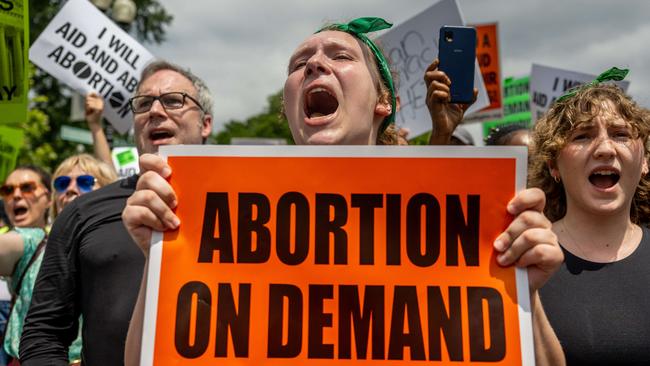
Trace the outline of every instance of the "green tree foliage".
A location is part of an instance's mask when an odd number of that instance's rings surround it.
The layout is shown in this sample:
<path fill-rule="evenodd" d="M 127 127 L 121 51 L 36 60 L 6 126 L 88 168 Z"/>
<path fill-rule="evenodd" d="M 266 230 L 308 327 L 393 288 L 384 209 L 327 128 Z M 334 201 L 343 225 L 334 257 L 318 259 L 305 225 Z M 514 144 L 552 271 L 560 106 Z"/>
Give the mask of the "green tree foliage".
<path fill-rule="evenodd" d="M 18 165 L 29 163 L 54 170 L 54 166 L 50 166 L 51 162 L 56 160 L 58 154 L 55 152 L 60 149 L 65 149 L 65 146 L 60 147 L 62 140 L 58 139 L 44 143 L 42 141 L 42 136 L 50 133 L 49 117 L 41 110 L 35 108 L 28 111 L 28 119 L 24 125 L 23 129 L 25 142 L 19 154 Z M 45 97 L 41 96 L 34 98 L 33 103 L 42 103 Z"/>
<path fill-rule="evenodd" d="M 430 140 L 431 132 L 427 132 L 415 137 L 409 138 L 409 145 L 428 145 Z"/>
<path fill-rule="evenodd" d="M 282 90 L 267 98 L 268 106 L 265 111 L 249 118 L 245 122 L 233 120 L 226 124 L 223 131 L 210 138 L 211 142 L 221 144 L 230 144 L 232 137 L 252 137 L 275 138 L 284 138 L 288 144 L 293 144 L 293 140 L 291 134 L 288 124 L 282 113 Z"/>
<path fill-rule="evenodd" d="M 25 143 L 18 157 L 18 164 L 37 164 L 52 171 L 61 161 L 69 156 L 78 152 L 79 144 L 61 140 L 59 136 L 61 126 L 67 124 L 74 124 L 70 120 L 71 98 L 71 90 L 43 71 L 32 65 L 33 69 L 31 76 L 31 90 L 33 97 L 27 121 L 21 125 L 25 132 Z M 136 18 L 129 32 L 143 43 L 162 43 L 165 39 L 165 29 L 171 24 L 172 16 L 168 14 L 158 0 L 134 0 L 137 7 Z M 48 1 L 29 1 L 30 31 L 30 44 L 33 43 L 66 1 L 62 0 L 50 0 Z"/>

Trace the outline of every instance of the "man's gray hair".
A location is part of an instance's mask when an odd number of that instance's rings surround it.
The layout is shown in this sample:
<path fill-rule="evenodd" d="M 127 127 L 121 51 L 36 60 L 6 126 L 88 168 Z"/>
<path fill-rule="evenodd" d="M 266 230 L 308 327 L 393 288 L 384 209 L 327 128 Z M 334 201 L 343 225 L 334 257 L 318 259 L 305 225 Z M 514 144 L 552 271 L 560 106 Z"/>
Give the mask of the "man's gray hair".
<path fill-rule="evenodd" d="M 142 71 L 138 87 L 136 90 L 139 90 L 140 86 L 144 81 L 155 73 L 162 70 L 169 70 L 174 71 L 182 75 L 192 82 L 193 85 L 197 91 L 197 99 L 203 109 L 203 113 L 211 115 L 214 119 L 213 108 L 213 97 L 210 91 L 204 81 L 190 71 L 190 70 L 164 60 L 155 60 L 147 65 Z"/>

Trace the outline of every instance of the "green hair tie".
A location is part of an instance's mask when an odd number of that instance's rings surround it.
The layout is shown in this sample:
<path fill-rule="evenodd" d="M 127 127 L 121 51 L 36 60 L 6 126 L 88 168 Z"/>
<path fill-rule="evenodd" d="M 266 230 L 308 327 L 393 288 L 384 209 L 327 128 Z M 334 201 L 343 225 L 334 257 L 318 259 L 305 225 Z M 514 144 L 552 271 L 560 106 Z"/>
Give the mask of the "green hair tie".
<path fill-rule="evenodd" d="M 381 76 L 385 84 L 389 89 L 392 99 L 391 106 L 392 104 L 391 114 L 385 118 L 381 125 L 380 132 L 383 132 L 389 125 L 395 121 L 396 105 L 396 98 L 393 80 L 389 65 L 385 57 L 373 41 L 368 38 L 364 33 L 374 32 L 392 27 L 392 24 L 381 18 L 375 17 L 363 17 L 353 20 L 346 24 L 342 24 L 336 23 L 332 25 L 319 29 L 316 33 L 327 30 L 336 30 L 345 32 L 354 36 L 367 45 L 376 58 Z"/>
<path fill-rule="evenodd" d="M 599 75 L 597 78 L 589 83 L 573 88 L 568 92 L 564 94 L 555 101 L 557 102 L 561 102 L 570 98 L 576 95 L 578 91 L 588 87 L 594 86 L 606 81 L 620 81 L 624 79 L 629 72 L 629 69 L 619 69 L 615 67 L 612 67 Z"/>

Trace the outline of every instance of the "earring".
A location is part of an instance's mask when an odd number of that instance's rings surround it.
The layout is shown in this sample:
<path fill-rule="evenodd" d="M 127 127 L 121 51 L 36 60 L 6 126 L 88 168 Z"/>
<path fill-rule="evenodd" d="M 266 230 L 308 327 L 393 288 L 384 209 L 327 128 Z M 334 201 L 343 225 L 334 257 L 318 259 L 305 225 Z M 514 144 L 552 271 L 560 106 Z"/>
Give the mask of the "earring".
<path fill-rule="evenodd" d="M 561 180 L 560 176 L 558 175 L 552 175 L 553 180 L 557 183 L 559 184 Z"/>

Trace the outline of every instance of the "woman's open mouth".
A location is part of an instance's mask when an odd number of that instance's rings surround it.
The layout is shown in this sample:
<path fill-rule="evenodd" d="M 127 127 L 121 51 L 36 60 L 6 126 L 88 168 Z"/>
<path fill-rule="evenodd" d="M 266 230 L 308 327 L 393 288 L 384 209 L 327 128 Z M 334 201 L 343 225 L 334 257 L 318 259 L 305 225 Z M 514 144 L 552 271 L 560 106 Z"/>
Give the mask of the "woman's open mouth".
<path fill-rule="evenodd" d="M 608 170 L 601 171 L 597 171 L 589 175 L 589 182 L 598 188 L 603 189 L 607 189 L 612 187 L 617 184 L 620 178 L 620 174 L 614 171 Z"/>
<path fill-rule="evenodd" d="M 14 224 L 20 225 L 22 224 L 24 220 L 28 219 L 29 215 L 29 208 L 21 204 L 19 204 L 19 206 L 14 207 L 12 211 Z"/>
<path fill-rule="evenodd" d="M 307 92 L 305 99 L 305 105 L 304 110 L 308 119 L 312 119 L 329 116 L 335 113 L 338 108 L 339 104 L 335 96 L 325 89 L 318 87 Z"/>
<path fill-rule="evenodd" d="M 25 207 L 15 207 L 13 211 L 15 217 L 18 217 L 27 213 L 28 209 Z"/>

